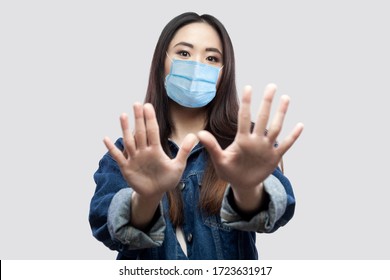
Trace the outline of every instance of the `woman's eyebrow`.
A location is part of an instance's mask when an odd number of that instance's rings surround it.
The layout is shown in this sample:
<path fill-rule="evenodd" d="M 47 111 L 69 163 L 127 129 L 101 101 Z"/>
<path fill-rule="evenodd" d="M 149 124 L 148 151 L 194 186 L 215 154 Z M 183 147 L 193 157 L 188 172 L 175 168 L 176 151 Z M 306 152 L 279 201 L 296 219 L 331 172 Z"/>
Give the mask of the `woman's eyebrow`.
<path fill-rule="evenodd" d="M 220 54 L 221 56 L 222 54 L 222 52 L 217 48 L 206 48 L 206 51 L 212 52 L 216 52 Z"/>
<path fill-rule="evenodd" d="M 183 45 L 191 48 L 193 48 L 195 47 L 191 44 L 186 42 L 180 42 L 174 45 L 174 47 L 175 47 L 179 45 Z"/>
<path fill-rule="evenodd" d="M 180 42 L 176 44 L 172 47 L 176 47 L 180 45 L 185 46 L 186 46 L 193 49 L 194 47 L 194 45 L 187 42 Z M 207 48 L 204 50 L 211 52 L 216 52 L 220 54 L 221 56 L 222 54 L 222 53 L 218 48 L 210 47 L 211 48 Z"/>

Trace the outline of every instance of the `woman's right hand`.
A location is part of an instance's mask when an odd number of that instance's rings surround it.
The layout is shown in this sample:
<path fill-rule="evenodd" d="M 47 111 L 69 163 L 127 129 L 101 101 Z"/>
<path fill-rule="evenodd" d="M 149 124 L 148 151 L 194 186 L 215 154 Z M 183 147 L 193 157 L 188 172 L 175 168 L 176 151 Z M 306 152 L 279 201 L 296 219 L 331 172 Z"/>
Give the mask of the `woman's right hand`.
<path fill-rule="evenodd" d="M 119 150 L 108 137 L 104 137 L 104 142 L 111 155 L 117 162 L 124 178 L 137 194 L 145 199 L 150 198 L 162 197 L 164 193 L 176 187 L 179 182 L 186 165 L 187 158 L 193 147 L 197 141 L 197 137 L 193 134 L 190 134 L 184 139 L 176 157 L 172 159 L 165 153 L 161 145 L 160 140 L 159 129 L 154 109 L 152 105 L 148 103 L 143 105 L 139 103 L 135 103 L 133 109 L 134 109 L 135 125 L 134 133 L 130 132 L 128 117 L 124 112 L 120 117 L 120 121 L 123 133 L 124 151 Z"/>

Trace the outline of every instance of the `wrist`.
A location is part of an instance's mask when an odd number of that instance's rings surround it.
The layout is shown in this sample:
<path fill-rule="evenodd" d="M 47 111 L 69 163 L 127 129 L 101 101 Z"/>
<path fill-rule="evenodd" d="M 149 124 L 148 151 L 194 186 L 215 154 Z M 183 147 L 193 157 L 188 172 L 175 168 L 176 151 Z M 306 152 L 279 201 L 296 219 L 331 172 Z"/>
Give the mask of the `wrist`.
<path fill-rule="evenodd" d="M 257 185 L 253 187 L 246 187 L 234 185 L 231 185 L 231 187 L 233 191 L 235 197 L 238 198 L 243 197 L 241 198 L 246 198 L 255 196 L 256 197 L 260 195 L 264 192 L 264 187 L 263 182 L 262 182 Z"/>
<path fill-rule="evenodd" d="M 142 195 L 137 192 L 135 190 L 132 194 L 132 200 L 133 204 L 144 205 L 158 205 L 162 198 L 164 194 L 143 195 Z"/>
<path fill-rule="evenodd" d="M 143 231 L 148 229 L 156 214 L 162 196 L 149 196 L 145 197 L 134 191 L 131 198 L 131 223 L 134 227 L 139 229 Z"/>
<path fill-rule="evenodd" d="M 241 212 L 248 213 L 258 212 L 259 210 L 263 208 L 264 204 L 264 198 L 266 197 L 263 184 L 262 182 L 255 187 L 249 188 L 244 188 L 231 185 L 235 202 L 235 203 Z"/>

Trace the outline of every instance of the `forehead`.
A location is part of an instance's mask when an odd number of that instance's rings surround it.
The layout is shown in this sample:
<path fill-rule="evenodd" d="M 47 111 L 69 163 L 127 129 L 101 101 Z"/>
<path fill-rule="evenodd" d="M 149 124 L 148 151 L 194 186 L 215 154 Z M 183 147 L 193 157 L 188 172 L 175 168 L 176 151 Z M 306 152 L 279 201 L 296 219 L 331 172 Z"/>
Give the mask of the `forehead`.
<path fill-rule="evenodd" d="M 212 47 L 220 49 L 222 52 L 222 43 L 220 38 L 216 30 L 212 26 L 207 23 L 192 23 L 184 26 L 178 29 L 171 42 L 170 43 L 169 48 L 171 48 L 180 42 L 184 42 L 189 43 L 199 48 L 208 48 Z"/>

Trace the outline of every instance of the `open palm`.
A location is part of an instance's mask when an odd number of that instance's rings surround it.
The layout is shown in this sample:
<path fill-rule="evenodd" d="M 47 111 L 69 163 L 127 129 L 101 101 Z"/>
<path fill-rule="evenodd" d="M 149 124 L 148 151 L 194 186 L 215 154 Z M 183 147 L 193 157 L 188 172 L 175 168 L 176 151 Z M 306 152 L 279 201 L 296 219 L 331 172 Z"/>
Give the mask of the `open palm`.
<path fill-rule="evenodd" d="M 282 128 L 284 118 L 288 108 L 289 102 L 289 96 L 282 96 L 280 102 L 278 109 L 269 127 L 267 128 L 272 102 L 277 88 L 272 84 L 267 86 L 260 107 L 256 122 L 252 131 L 251 126 L 251 115 L 250 111 L 251 95 L 252 91 L 250 87 L 246 87 L 243 95 L 238 117 L 238 128 L 236 136 L 232 144 L 223 150 L 213 135 L 206 131 L 199 132 L 198 136 L 209 152 L 215 169 L 218 176 L 222 179 L 230 183 L 234 188 L 254 188 L 266 179 L 273 171 L 277 166 L 283 155 L 295 142 L 303 130 L 303 126 L 301 123 L 297 124 L 291 134 L 284 139 L 281 143 L 276 144 L 276 140 Z"/>
<path fill-rule="evenodd" d="M 153 106 L 149 104 L 142 105 L 138 103 L 134 105 L 135 128 L 134 133 L 130 131 L 127 114 L 122 114 L 120 120 L 123 133 L 124 152 L 120 151 L 106 136 L 104 142 L 110 153 L 117 162 L 123 176 L 129 185 L 139 194 L 146 197 L 151 196 L 161 195 L 165 192 L 176 187 L 181 177 L 186 165 L 186 161 L 189 154 L 197 139 L 194 134 L 190 134 L 184 139 L 176 157 L 173 159 L 169 158 L 162 148 L 160 141 L 159 130 Z"/>

